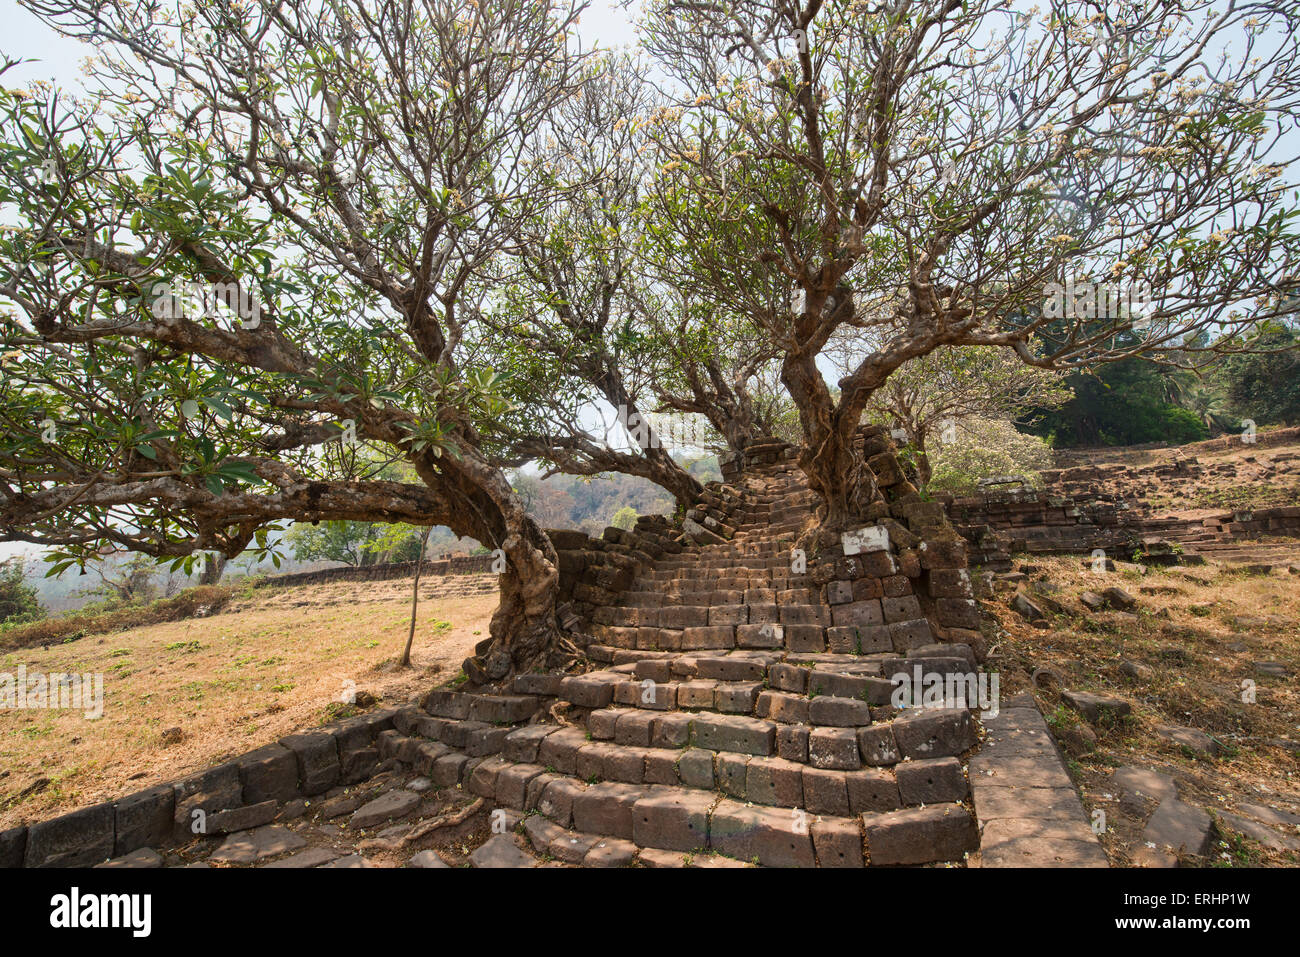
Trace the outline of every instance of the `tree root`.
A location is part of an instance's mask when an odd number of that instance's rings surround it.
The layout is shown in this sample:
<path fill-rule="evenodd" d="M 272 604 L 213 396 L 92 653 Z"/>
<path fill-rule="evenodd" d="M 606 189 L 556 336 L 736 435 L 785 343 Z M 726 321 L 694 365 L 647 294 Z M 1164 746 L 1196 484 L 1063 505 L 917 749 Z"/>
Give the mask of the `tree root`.
<path fill-rule="evenodd" d="M 436 830 L 461 824 L 484 806 L 485 798 L 479 797 L 470 804 L 453 813 L 440 816 L 422 824 L 415 828 L 402 839 L 402 844 L 409 844 Z"/>

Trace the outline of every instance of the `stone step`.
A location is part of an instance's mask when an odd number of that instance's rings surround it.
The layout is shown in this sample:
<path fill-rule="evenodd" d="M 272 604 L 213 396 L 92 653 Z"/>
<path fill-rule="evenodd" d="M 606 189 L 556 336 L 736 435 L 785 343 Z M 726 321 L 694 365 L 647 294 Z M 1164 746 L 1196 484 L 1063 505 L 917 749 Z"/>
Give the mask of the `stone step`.
<path fill-rule="evenodd" d="M 501 753 L 480 757 L 444 743 L 405 736 L 394 728 L 379 736 L 384 757 L 410 764 L 441 786 L 459 786 L 506 809 L 539 812 L 566 834 L 524 823 L 530 840 L 545 840 L 548 853 L 560 860 L 597 867 L 631 863 L 637 851 L 619 844 L 597 849 L 598 840 L 612 838 L 646 848 L 687 853 L 708 851 L 769 866 L 842 866 L 914 864 L 959 860 L 979 843 L 973 819 L 957 801 L 965 797 L 965 780 L 957 761 L 927 758 L 901 764 L 894 772 L 871 768 L 848 773 L 802 766 L 770 756 L 740 756 L 695 749 L 677 751 L 590 742 L 578 728 L 531 725 L 508 732 Z"/>
<path fill-rule="evenodd" d="M 803 697 L 796 694 L 730 687 L 737 698 L 737 709 L 748 700 L 774 717 L 755 717 L 745 713 L 720 713 L 716 710 L 687 711 L 665 708 L 649 709 L 632 705 L 595 709 L 588 715 L 584 741 L 589 733 L 592 741 L 613 741 L 672 751 L 686 747 L 760 757 L 781 757 L 788 761 L 841 771 L 890 765 L 906 758 L 954 757 L 976 744 L 974 722 L 969 710 L 953 708 L 915 709 L 899 712 L 855 698 L 832 696 Z M 689 681 L 688 692 L 717 699 L 717 687 L 707 688 Z M 659 687 L 661 703 L 669 703 L 668 692 Z M 765 694 L 761 707 L 756 699 Z"/>
<path fill-rule="evenodd" d="M 869 654 L 892 651 L 904 652 L 934 643 L 934 635 L 927 619 L 917 618 L 876 625 L 844 625 L 827 627 L 819 623 L 796 621 L 806 613 L 793 611 L 784 622 L 749 622 L 742 624 L 690 625 L 680 628 L 644 625 L 632 626 L 592 624 L 588 630 L 599 645 L 617 648 L 670 651 L 704 651 L 723 652 L 734 649 L 762 650 L 783 649 L 793 653 L 814 654 L 829 652 Z M 658 611 L 673 611 L 678 609 L 666 608 Z"/>
<path fill-rule="evenodd" d="M 489 759 L 477 765 L 468 778 L 467 790 L 510 808 L 526 812 L 535 810 L 559 830 L 525 820 L 525 830 L 556 858 L 592 865 L 591 852 L 600 838 L 621 841 L 608 852 L 620 863 L 632 863 L 637 848 L 692 854 L 714 852 L 734 860 L 781 867 L 892 865 L 958 861 L 978 846 L 978 833 L 969 811 L 956 802 L 931 803 L 924 807 L 888 810 L 890 787 L 875 789 L 865 780 L 840 796 L 839 781 L 831 777 L 811 778 L 806 793 L 803 778 L 783 769 L 773 775 L 755 768 L 756 787 L 774 795 L 777 788 L 798 788 L 800 801 L 814 806 L 765 805 L 712 790 L 649 782 L 585 781 L 537 763 L 515 764 L 505 760 Z"/>
<path fill-rule="evenodd" d="M 608 606 L 597 608 L 592 617 L 593 623 L 621 627 L 651 627 L 677 629 L 706 625 L 787 624 L 817 624 L 827 627 L 836 619 L 841 625 L 853 624 L 865 627 L 884 623 L 879 600 L 871 600 L 870 604 L 857 609 L 846 606 L 833 607 L 807 603 L 810 596 L 805 589 L 774 593 L 771 600 L 745 603 L 741 591 L 729 593 L 711 593 L 717 600 L 710 603 L 671 605 L 659 607 L 633 606 Z"/>

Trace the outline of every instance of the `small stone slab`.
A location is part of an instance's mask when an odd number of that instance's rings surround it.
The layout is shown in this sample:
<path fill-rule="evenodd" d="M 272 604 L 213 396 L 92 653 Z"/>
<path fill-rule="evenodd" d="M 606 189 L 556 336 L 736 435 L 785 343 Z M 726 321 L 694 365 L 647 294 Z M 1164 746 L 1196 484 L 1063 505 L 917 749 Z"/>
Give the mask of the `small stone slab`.
<path fill-rule="evenodd" d="M 548 848 L 549 854 L 554 858 L 566 863 L 581 864 L 589 850 L 600 838 L 595 835 L 568 832 L 552 841 Z"/>
<path fill-rule="evenodd" d="M 1027 621 L 1034 622 L 1046 619 L 1046 613 L 1023 592 L 1018 592 L 1013 596 L 1009 607 Z"/>
<path fill-rule="evenodd" d="M 360 795 L 352 794 L 350 795 L 340 795 L 327 801 L 321 805 L 320 812 L 323 819 L 330 820 L 353 812 L 362 804 Z"/>
<path fill-rule="evenodd" d="M 277 803 L 273 798 L 257 804 L 223 810 L 208 816 L 207 824 L 209 834 L 230 834 L 271 823 L 277 815 Z"/>
<path fill-rule="evenodd" d="M 404 789 L 397 789 L 386 793 L 364 805 L 353 813 L 349 823 L 352 828 L 362 829 L 409 815 L 418 807 L 421 801 L 420 795 Z"/>
<path fill-rule="evenodd" d="M 982 867 L 1054 867 L 1069 868 L 1092 867 L 1104 868 L 1109 866 L 1105 853 L 1096 841 L 1063 840 L 1038 837 L 1026 837 L 982 848 L 980 854 Z"/>
<path fill-rule="evenodd" d="M 1294 813 L 1256 804 L 1239 804 L 1236 809 L 1241 813 L 1271 826 L 1284 828 L 1300 826 L 1300 814 Z"/>
<path fill-rule="evenodd" d="M 337 859 L 325 864 L 320 865 L 318 869 L 356 869 L 371 868 L 373 865 L 360 854 L 355 854 L 349 856 Z"/>
<path fill-rule="evenodd" d="M 969 761 L 969 776 L 973 786 L 977 782 L 990 786 L 1049 788 L 1072 788 L 1073 784 L 1055 752 L 1035 751 L 995 754 L 978 753 Z"/>
<path fill-rule="evenodd" d="M 975 809 L 980 823 L 1005 819 L 1023 821 L 1027 819 L 1075 822 L 1087 830 L 1087 817 L 1077 794 L 1072 787 L 1047 788 L 990 786 L 975 781 L 973 788 Z"/>
<path fill-rule="evenodd" d="M 685 866 L 685 853 L 653 848 L 642 848 L 638 856 L 638 862 L 642 865 L 649 868 L 680 868 Z"/>
<path fill-rule="evenodd" d="M 1219 812 L 1218 817 L 1232 829 L 1247 837 L 1257 841 L 1272 850 L 1281 851 L 1300 849 L 1300 839 L 1281 834 L 1260 822 L 1228 812 Z"/>
<path fill-rule="evenodd" d="M 549 853 L 549 846 L 555 841 L 563 838 L 568 835 L 563 829 L 539 814 L 527 817 L 524 821 L 524 829 L 534 849 L 539 853 Z"/>
<path fill-rule="evenodd" d="M 1110 779 L 1111 785 L 1116 792 L 1123 807 L 1135 815 L 1143 812 L 1147 803 L 1151 801 L 1159 802 L 1176 799 L 1177 793 L 1174 781 L 1170 776 L 1147 769 L 1127 765 L 1113 772 Z"/>
<path fill-rule="evenodd" d="M 296 869 L 317 867 L 337 859 L 340 855 L 338 851 L 326 848 L 310 848 L 279 861 L 264 865 L 265 869 L 284 868 Z"/>
<path fill-rule="evenodd" d="M 1143 836 L 1145 842 L 1155 844 L 1157 849 L 1167 848 L 1173 852 L 1202 856 L 1208 851 L 1213 828 L 1212 821 L 1209 814 L 1201 808 L 1168 798 L 1162 801 L 1147 823 Z"/>
<path fill-rule="evenodd" d="M 631 864 L 637 852 L 637 846 L 631 841 L 613 838 L 603 838 L 594 844 L 585 857 L 583 863 L 585 867 L 623 867 Z"/>
<path fill-rule="evenodd" d="M 212 862 L 239 863 L 250 863 L 302 847 L 307 843 L 304 838 L 286 828 L 272 825 L 232 835 L 207 859 Z"/>
<path fill-rule="evenodd" d="M 1138 600 L 1123 589 L 1116 586 L 1105 589 L 1101 595 L 1111 607 L 1123 611 L 1132 611 L 1138 607 Z"/>
<path fill-rule="evenodd" d="M 470 855 L 471 864 L 476 868 L 530 868 L 536 866 L 537 860 L 523 851 L 510 833 L 496 834 Z"/>
<path fill-rule="evenodd" d="M 1098 844 L 1089 826 L 1081 817 L 1073 818 L 1032 816 L 1024 819 L 995 819 L 984 824 L 981 840 L 981 848 L 987 850 L 1028 840 L 1068 841 Z"/>
<path fill-rule="evenodd" d="M 424 850 L 414 855 L 409 862 L 409 866 L 419 868 L 450 868 L 450 865 L 445 862 L 437 853 L 432 850 Z"/>
<path fill-rule="evenodd" d="M 1164 741 L 1175 746 L 1187 749 L 1205 757 L 1216 757 L 1220 751 L 1219 743 L 1209 735 L 1202 731 L 1191 728 L 1176 726 L 1157 726 L 1156 731 L 1157 735 Z"/>
<path fill-rule="evenodd" d="M 697 854 L 692 857 L 688 866 L 692 868 L 703 869 L 736 869 L 751 868 L 757 866 L 752 863 L 731 858 L 721 854 Z"/>
<path fill-rule="evenodd" d="M 163 866 L 162 858 L 153 848 L 141 848 L 126 855 L 97 864 L 94 868 L 158 868 Z"/>
<path fill-rule="evenodd" d="M 1105 720 L 1118 720 L 1131 713 L 1131 704 L 1126 700 L 1113 696 L 1081 691 L 1068 691 L 1062 691 L 1062 697 L 1069 705 L 1082 714 L 1093 725 Z"/>

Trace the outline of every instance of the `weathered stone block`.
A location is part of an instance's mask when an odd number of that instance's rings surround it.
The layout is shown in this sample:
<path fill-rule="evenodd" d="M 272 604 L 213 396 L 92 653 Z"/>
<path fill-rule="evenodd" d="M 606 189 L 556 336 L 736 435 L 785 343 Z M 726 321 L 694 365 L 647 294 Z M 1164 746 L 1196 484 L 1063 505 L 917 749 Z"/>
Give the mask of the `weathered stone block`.
<path fill-rule="evenodd" d="M 863 816 L 869 858 L 871 865 L 908 865 L 961 859 L 964 854 L 977 848 L 979 840 L 976 824 L 967 810 L 959 804 L 941 804 L 922 808 L 907 809 L 881 814 L 868 814 Z"/>
<path fill-rule="evenodd" d="M 809 734 L 808 763 L 818 768 L 841 769 L 857 769 L 860 765 L 859 747 L 854 729 L 846 728 L 814 727 Z"/>
<path fill-rule="evenodd" d="M 783 867 L 811 867 L 815 865 L 810 829 L 787 809 L 746 806 L 725 799 L 714 809 L 710 822 L 710 844 L 717 852 L 742 861 L 758 860 L 763 866 Z"/>
<path fill-rule="evenodd" d="M 977 740 L 974 722 L 968 709 L 925 709 L 905 712 L 892 723 L 894 735 L 900 751 L 906 757 L 918 759 L 958 755 L 973 746 Z"/>
<path fill-rule="evenodd" d="M 813 725 L 831 726 L 846 728 L 865 726 L 871 724 L 870 705 L 864 700 L 854 698 L 827 696 L 819 696 L 809 702 L 809 719 Z"/>
<path fill-rule="evenodd" d="M 729 751 L 757 755 L 771 755 L 775 747 L 776 725 L 770 721 L 727 715 L 700 714 L 691 717 L 692 738 L 696 746 L 716 751 Z"/>
<path fill-rule="evenodd" d="M 898 786 L 893 774 L 873 767 L 844 773 L 850 809 L 853 814 L 890 811 L 898 809 L 901 803 Z"/>
<path fill-rule="evenodd" d="M 841 771 L 805 766 L 802 775 L 802 785 L 805 808 L 812 814 L 826 814 L 838 816 L 845 816 L 851 812 L 846 787 L 845 773 Z"/>
<path fill-rule="evenodd" d="M 633 805 L 633 840 L 640 846 L 682 851 L 691 851 L 708 847 L 709 811 L 715 799 L 711 794 L 693 794 L 689 792 L 675 792 L 642 797 Z"/>
<path fill-rule="evenodd" d="M 896 766 L 895 772 L 900 798 L 904 805 L 933 804 L 961 801 L 967 797 L 969 789 L 960 761 L 954 757 L 939 758 L 905 762 Z"/>
<path fill-rule="evenodd" d="M 860 868 L 864 866 L 863 845 L 862 835 L 855 820 L 817 820 L 811 824 L 811 834 L 819 866 L 835 868 Z"/>
<path fill-rule="evenodd" d="M 115 838 L 114 810 L 112 804 L 103 803 L 49 820 L 32 824 L 28 827 L 25 850 L 24 867 L 87 867 L 113 857 Z"/>
<path fill-rule="evenodd" d="M 115 837 L 113 857 L 119 857 L 143 847 L 155 846 L 169 838 L 172 832 L 175 803 L 175 788 L 171 785 L 163 785 L 132 794 L 118 800 L 114 805 L 115 823 Z M 21 865 L 5 865 L 3 853 L 0 853 L 0 867 Z"/>
<path fill-rule="evenodd" d="M 334 736 L 324 732 L 309 732 L 285 736 L 278 743 L 294 755 L 301 794 L 308 796 L 323 793 L 339 783 L 340 769 L 337 744 Z"/>

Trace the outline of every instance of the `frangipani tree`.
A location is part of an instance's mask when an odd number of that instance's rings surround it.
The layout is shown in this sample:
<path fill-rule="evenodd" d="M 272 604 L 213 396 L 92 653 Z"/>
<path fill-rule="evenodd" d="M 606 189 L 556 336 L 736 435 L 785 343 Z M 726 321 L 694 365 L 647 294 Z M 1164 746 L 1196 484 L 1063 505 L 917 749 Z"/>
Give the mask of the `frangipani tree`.
<path fill-rule="evenodd" d="M 509 373 L 471 350 L 489 262 L 519 240 L 521 225 L 562 193 L 548 170 L 556 145 L 541 134 L 581 85 L 584 58 L 568 35 L 581 6 L 528 0 L 475 4 L 349 0 L 141 5 L 120 0 L 31 0 L 26 6 L 64 33 L 97 44 L 95 104 L 68 104 L 52 95 L 4 90 L 0 202 L 0 297 L 7 305 L 0 386 L 0 539 L 53 545 L 71 562 L 108 543 L 163 558 L 267 546 L 267 526 L 284 521 L 357 520 L 447 526 L 504 555 L 500 607 L 467 672 L 480 683 L 554 659 L 565 646 L 555 621 L 556 553 L 482 447 L 508 410 L 503 384 Z M 321 449 L 355 442 L 410 466 L 417 481 L 382 480 Z"/>
<path fill-rule="evenodd" d="M 800 410 L 805 439 L 799 462 L 825 503 L 825 523 L 842 526 L 875 496 L 874 480 L 852 448 L 853 433 L 868 402 L 902 364 L 945 345 L 998 345 L 1037 367 L 1075 368 L 1202 340 L 1209 350 L 1238 328 L 1286 310 L 1300 242 L 1289 201 L 1287 140 L 1300 104 L 1297 3 L 1131 2 L 1088 4 L 1058 0 L 1024 12 L 1001 0 L 886 3 L 809 0 L 656 0 L 646 16 L 647 46 L 673 80 L 675 100 L 647 129 L 661 152 L 661 211 L 693 254 L 679 270 L 696 292 L 752 314 L 782 351 L 782 379 Z M 847 325 L 866 330 L 879 343 L 831 390 L 817 361 L 833 335 Z M 1139 313 L 1118 302 L 1135 289 L 1150 291 L 1150 308 Z M 1089 289 L 1091 305 L 1074 310 L 1071 292 Z M 710 210 L 708 217 L 674 215 L 686 208 Z"/>

